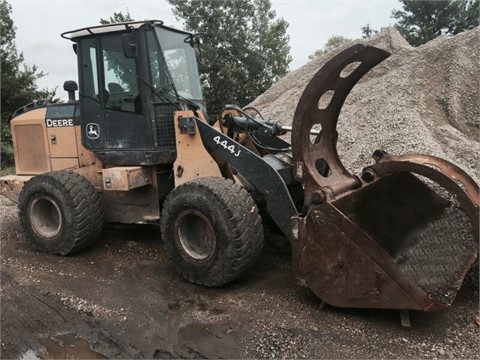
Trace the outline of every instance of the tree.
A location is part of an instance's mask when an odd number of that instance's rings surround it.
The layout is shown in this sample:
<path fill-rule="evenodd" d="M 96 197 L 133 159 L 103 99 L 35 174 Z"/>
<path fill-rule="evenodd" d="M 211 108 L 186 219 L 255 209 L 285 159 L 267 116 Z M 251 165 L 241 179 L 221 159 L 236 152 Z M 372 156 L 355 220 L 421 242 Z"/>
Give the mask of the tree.
<path fill-rule="evenodd" d="M 411 45 L 417 46 L 425 43 L 440 35 L 455 35 L 461 32 L 475 27 L 480 24 L 480 0 L 451 0 L 429 1 L 405 0 L 400 0 L 404 10 L 393 10 L 392 15 L 398 22 L 395 26 Z"/>
<path fill-rule="evenodd" d="M 365 26 L 361 27 L 362 37 L 362 38 L 367 39 L 365 38 L 370 38 L 375 35 L 378 34 L 379 31 L 371 28 L 369 23 L 368 22 Z"/>
<path fill-rule="evenodd" d="M 25 64 L 23 54 L 18 52 L 15 42 L 16 30 L 11 15 L 11 7 L 6 0 L 0 0 L 0 42 L 1 80 L 1 128 L 0 139 L 2 146 L 2 154 L 11 149 L 12 143 L 10 128 L 8 120 L 15 110 L 35 100 L 47 98 L 52 98 L 55 94 L 55 90 L 51 91 L 45 89 L 40 91 L 35 82 L 46 74 L 39 71 L 35 65 L 30 67 Z"/>
<path fill-rule="evenodd" d="M 123 11 L 118 12 L 114 12 L 113 16 L 112 16 L 107 20 L 101 18 L 100 20 L 100 24 L 107 24 L 125 22 L 132 21 L 134 20 L 131 16 L 127 7 L 125 16 L 122 12 Z"/>
<path fill-rule="evenodd" d="M 352 39 L 342 36 L 336 35 L 329 38 L 322 49 L 317 50 L 312 54 L 307 57 L 311 60 L 324 55 L 330 52 L 340 46 L 348 43 L 352 42 Z"/>
<path fill-rule="evenodd" d="M 242 106 L 249 103 L 266 90 L 276 81 L 287 73 L 289 64 L 292 59 L 290 55 L 289 37 L 286 33 L 289 24 L 282 18 L 276 20 L 276 13 L 271 8 L 271 0 L 225 0 L 220 2 L 216 0 L 166 0 L 173 6 L 172 11 L 178 20 L 183 19 L 186 30 L 196 33 L 204 33 L 204 43 L 201 47 L 203 61 L 200 68 L 203 90 L 209 113 L 215 117 L 219 114 L 224 104 L 235 103 Z"/>

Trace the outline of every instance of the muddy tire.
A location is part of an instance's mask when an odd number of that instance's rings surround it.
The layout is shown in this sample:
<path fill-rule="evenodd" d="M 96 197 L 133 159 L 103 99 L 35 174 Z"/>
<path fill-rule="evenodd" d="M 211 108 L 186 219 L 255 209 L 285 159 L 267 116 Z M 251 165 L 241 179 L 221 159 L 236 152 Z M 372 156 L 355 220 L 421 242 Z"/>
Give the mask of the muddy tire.
<path fill-rule="evenodd" d="M 175 188 L 168 196 L 164 204 L 161 220 L 162 236 L 166 250 L 176 269 L 184 278 L 190 282 L 206 286 L 221 286 L 237 278 L 259 257 L 263 244 L 263 230 L 261 218 L 258 209 L 250 195 L 242 188 L 230 180 L 212 177 L 190 181 Z"/>
<path fill-rule="evenodd" d="M 24 185 L 19 197 L 19 215 L 20 221 L 25 230 L 29 241 L 35 250 L 60 255 L 68 255 L 78 251 L 90 245 L 101 232 L 104 218 L 101 199 L 92 184 L 81 175 L 73 172 L 58 171 L 35 176 Z"/>

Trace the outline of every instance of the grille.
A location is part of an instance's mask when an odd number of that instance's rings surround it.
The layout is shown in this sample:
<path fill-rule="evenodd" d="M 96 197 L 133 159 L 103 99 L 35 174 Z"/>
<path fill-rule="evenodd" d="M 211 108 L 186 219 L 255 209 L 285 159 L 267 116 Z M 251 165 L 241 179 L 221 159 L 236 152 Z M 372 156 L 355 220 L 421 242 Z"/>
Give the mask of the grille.
<path fill-rule="evenodd" d="M 468 219 L 461 210 L 449 206 L 442 214 L 420 228 L 412 230 L 407 240 L 408 245 L 396 255 L 396 260 L 405 276 L 414 281 L 430 295 L 436 301 L 443 304 L 452 304 L 465 272 L 465 264 L 469 265 L 469 260 L 474 258 L 476 250 L 475 244 Z"/>
<path fill-rule="evenodd" d="M 156 135 L 156 140 L 158 148 L 164 150 L 175 150 L 175 142 L 174 119 L 174 112 L 177 110 L 175 106 L 171 104 L 154 104 L 155 117 Z"/>
<path fill-rule="evenodd" d="M 16 171 L 17 175 L 27 175 L 43 173 L 49 170 L 48 158 L 50 154 L 47 154 L 44 133 L 44 127 L 41 123 L 46 120 L 40 118 L 35 120 L 39 123 L 23 125 L 21 121 L 19 125 L 17 121 L 13 127 L 13 131 L 12 135 L 16 139 L 15 158 Z"/>

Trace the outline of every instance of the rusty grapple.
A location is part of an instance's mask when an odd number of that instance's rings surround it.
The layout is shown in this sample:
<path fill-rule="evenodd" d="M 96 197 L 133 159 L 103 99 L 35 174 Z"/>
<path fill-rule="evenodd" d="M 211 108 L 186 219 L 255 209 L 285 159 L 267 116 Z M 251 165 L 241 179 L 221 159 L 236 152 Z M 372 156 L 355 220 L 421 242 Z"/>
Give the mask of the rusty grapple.
<path fill-rule="evenodd" d="M 306 87 L 297 106 L 292 127 L 292 142 L 293 162 L 296 179 L 302 183 L 304 190 L 303 210 L 291 219 L 293 257 L 297 273 L 314 293 L 326 303 L 340 307 L 369 308 L 433 311 L 445 309 L 451 305 L 467 273 L 477 256 L 479 227 L 479 187 L 462 169 L 444 160 L 431 156 L 415 154 L 395 156 L 378 149 L 374 154 L 375 164 L 364 168 L 361 178 L 350 174 L 340 160 L 336 149 L 338 116 L 347 95 L 364 74 L 389 56 L 388 52 L 369 46 L 355 45 L 335 56 L 319 70 Z M 311 141 L 311 130 L 321 124 L 321 130 L 315 141 Z M 447 194 L 457 205 L 450 205 L 439 193 Z"/>

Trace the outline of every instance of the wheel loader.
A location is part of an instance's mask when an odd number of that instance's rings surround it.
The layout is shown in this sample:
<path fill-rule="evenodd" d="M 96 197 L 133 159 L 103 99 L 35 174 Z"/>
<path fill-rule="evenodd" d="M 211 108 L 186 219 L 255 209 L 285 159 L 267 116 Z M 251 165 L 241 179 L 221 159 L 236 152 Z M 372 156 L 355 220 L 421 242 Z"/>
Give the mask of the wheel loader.
<path fill-rule="evenodd" d="M 78 59 L 79 87 L 74 80 L 63 84 L 70 100 L 63 103 L 34 102 L 16 110 L 11 121 L 16 174 L 0 178 L 1 194 L 19 204 L 19 219 L 34 250 L 67 256 L 96 242 L 104 223 L 157 223 L 172 265 L 187 281 L 207 286 L 220 286 L 234 280 L 258 259 L 264 240 L 264 226 L 273 227 L 289 240 L 296 277 L 326 303 L 338 307 L 437 311 L 450 307 L 478 252 L 479 214 L 479 187 L 466 172 L 450 162 L 431 156 L 418 154 L 394 155 L 378 149 L 373 155 L 374 161 L 357 176 L 348 172 L 337 153 L 337 125 L 339 113 L 351 89 L 367 72 L 389 56 L 387 52 L 370 46 L 354 45 L 336 55 L 317 72 L 306 87 L 297 106 L 291 127 L 262 117 L 257 109 L 226 105 L 215 124 L 207 122 L 196 57 L 201 36 L 167 27 L 158 19 L 87 27 L 63 33 L 62 37 L 71 40 Z M 291 144 L 282 138 L 291 131 Z"/>

